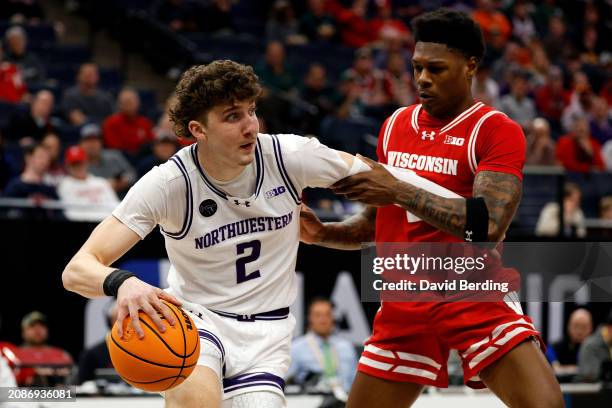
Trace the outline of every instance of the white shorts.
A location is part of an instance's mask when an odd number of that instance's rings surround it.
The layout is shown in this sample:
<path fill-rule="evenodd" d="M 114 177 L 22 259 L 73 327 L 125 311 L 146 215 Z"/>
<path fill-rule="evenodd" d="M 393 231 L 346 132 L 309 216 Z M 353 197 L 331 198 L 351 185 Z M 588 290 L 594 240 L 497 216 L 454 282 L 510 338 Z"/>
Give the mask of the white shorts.
<path fill-rule="evenodd" d="M 289 367 L 291 339 L 295 324 L 295 318 L 290 314 L 282 320 L 269 320 L 239 321 L 235 319 L 221 316 L 202 306 L 183 301 L 183 309 L 189 313 L 197 326 L 201 343 L 199 365 L 208 367 L 219 374 L 219 380 L 223 387 L 223 400 L 228 399 L 240 394 L 257 391 L 268 391 L 283 395 L 284 379 Z"/>

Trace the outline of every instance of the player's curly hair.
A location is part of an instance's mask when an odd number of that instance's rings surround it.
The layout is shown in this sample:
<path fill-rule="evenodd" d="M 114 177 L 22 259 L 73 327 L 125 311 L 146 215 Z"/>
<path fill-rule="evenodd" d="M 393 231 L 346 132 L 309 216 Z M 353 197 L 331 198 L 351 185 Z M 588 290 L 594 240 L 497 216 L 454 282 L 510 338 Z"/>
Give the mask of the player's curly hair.
<path fill-rule="evenodd" d="M 218 60 L 206 65 L 193 66 L 183 73 L 175 89 L 175 99 L 172 105 L 168 110 L 169 117 L 173 124 L 173 129 L 177 136 L 185 138 L 193 138 L 187 124 L 192 120 L 200 120 L 206 123 L 206 115 L 214 106 L 256 99 L 261 95 L 262 89 L 252 67 L 240 64 L 230 60 Z"/>
<path fill-rule="evenodd" d="M 414 31 L 415 42 L 429 42 L 445 44 L 450 48 L 458 50 L 468 58 L 474 57 L 481 62 L 485 52 L 485 44 L 482 32 L 480 26 L 467 14 L 446 8 L 441 8 L 434 11 L 423 14 L 412 20 L 412 27 Z"/>

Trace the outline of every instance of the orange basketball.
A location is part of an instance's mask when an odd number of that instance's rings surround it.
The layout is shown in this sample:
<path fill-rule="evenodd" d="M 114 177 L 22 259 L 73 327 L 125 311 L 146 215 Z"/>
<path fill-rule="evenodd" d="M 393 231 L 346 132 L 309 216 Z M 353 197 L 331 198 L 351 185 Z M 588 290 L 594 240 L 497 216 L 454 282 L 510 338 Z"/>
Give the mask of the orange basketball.
<path fill-rule="evenodd" d="M 141 311 L 139 317 L 145 337 L 141 340 L 132 326 L 129 316 L 123 321 L 123 338 L 119 338 L 117 322 L 105 339 L 113 365 L 121 377 L 127 382 L 135 387 L 148 391 L 156 392 L 168 390 L 182 383 L 191 373 L 194 369 L 200 354 L 200 341 L 196 326 L 191 318 L 180 308 L 168 302 L 163 301 L 175 315 L 178 323 L 172 326 L 165 321 L 166 329 L 165 333 L 160 332 L 150 317 Z"/>

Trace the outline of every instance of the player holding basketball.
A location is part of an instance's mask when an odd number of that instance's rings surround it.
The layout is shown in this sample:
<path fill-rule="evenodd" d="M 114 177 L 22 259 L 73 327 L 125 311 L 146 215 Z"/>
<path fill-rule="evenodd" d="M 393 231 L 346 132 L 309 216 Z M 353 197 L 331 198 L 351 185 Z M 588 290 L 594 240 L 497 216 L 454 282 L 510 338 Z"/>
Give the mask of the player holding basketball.
<path fill-rule="evenodd" d="M 180 386 L 165 392 L 166 406 L 184 408 L 221 407 L 240 407 L 275 408 L 284 406 L 283 377 L 289 366 L 291 336 L 295 322 L 288 309 L 296 295 L 295 265 L 299 240 L 300 194 L 306 186 L 326 186 L 369 167 L 349 154 L 327 148 L 315 140 L 292 135 L 261 135 L 254 106 L 262 90 L 251 68 L 229 61 L 216 61 L 208 65 L 192 67 L 182 77 L 176 89 L 177 101 L 170 113 L 177 135 L 198 142 L 182 149 L 166 163 L 152 170 L 137 182 L 111 216 L 101 223 L 66 267 L 63 275 L 64 287 L 87 297 L 118 295 L 118 327 L 129 314 L 139 337 L 144 336 L 138 318 L 139 309 L 149 315 L 161 331 L 165 330 L 159 311 L 171 325 L 176 322 L 160 298 L 180 305 L 192 314 L 202 341 L 201 356 L 194 371 Z M 168 278 L 169 290 L 163 291 L 139 280 L 130 273 L 109 266 L 158 226 L 164 236 L 167 252 L 172 265 Z"/>
<path fill-rule="evenodd" d="M 302 213 L 302 241 L 342 249 L 358 249 L 361 242 L 420 242 L 502 241 L 519 203 L 522 187 L 522 169 L 525 158 L 525 141 L 521 128 L 503 114 L 473 99 L 471 93 L 471 80 L 484 53 L 484 44 L 480 27 L 465 14 L 444 9 L 421 15 L 413 21 L 416 44 L 413 63 L 421 104 L 400 108 L 384 124 L 378 138 L 378 161 L 394 166 L 413 169 L 420 175 L 459 194 L 464 198 L 444 198 L 397 180 L 380 164 L 370 161 L 373 171 L 352 176 L 332 186 L 335 192 L 371 205 L 365 212 L 343 222 L 322 224 L 309 210 Z M 349 398 L 348 407 L 408 407 L 416 400 L 424 385 L 447 387 L 448 377 L 446 365 L 450 348 L 457 349 L 463 360 L 464 380 L 471 387 L 487 386 L 505 403 L 512 407 L 560 407 L 564 405 L 559 386 L 538 344 L 542 342 L 529 318 L 522 315 L 519 304 L 468 302 L 429 303 L 425 302 L 385 302 L 376 315 L 372 336 L 368 339 Z"/>

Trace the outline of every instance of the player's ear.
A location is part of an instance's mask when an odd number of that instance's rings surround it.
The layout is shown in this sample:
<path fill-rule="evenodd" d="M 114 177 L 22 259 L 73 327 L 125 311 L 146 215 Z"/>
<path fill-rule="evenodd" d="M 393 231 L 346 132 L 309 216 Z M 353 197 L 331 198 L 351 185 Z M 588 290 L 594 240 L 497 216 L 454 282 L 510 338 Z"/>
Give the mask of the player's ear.
<path fill-rule="evenodd" d="M 207 134 L 205 126 L 201 123 L 199 121 L 191 120 L 188 124 L 188 128 L 191 134 L 197 139 L 205 139 L 207 136 Z"/>
<path fill-rule="evenodd" d="M 479 62 L 477 58 L 472 56 L 472 57 L 468 58 L 466 68 L 466 77 L 469 79 L 473 78 L 477 70 Z"/>

